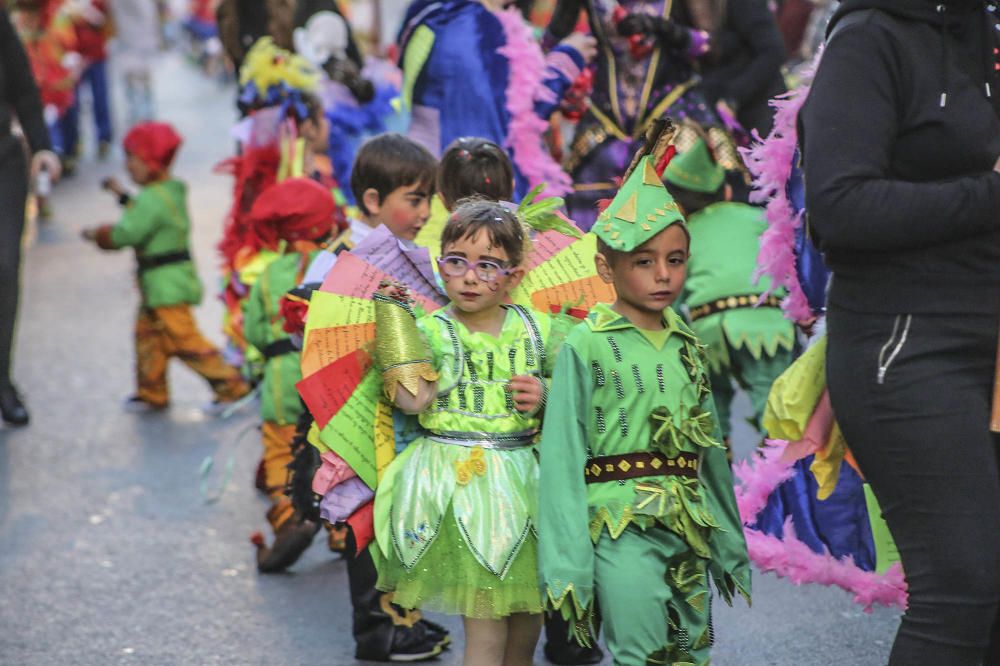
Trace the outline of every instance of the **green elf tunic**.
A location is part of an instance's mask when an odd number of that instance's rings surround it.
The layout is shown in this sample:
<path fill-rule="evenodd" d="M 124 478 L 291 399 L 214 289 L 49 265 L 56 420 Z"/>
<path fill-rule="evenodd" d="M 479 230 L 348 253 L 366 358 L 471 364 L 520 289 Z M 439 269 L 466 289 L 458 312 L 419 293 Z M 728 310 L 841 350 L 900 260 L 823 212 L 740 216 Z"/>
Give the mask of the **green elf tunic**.
<path fill-rule="evenodd" d="M 140 267 L 138 280 L 144 308 L 154 308 L 184 304 L 199 304 L 202 297 L 202 287 L 190 257 L 184 259 L 180 258 L 189 253 L 190 222 L 187 211 L 185 183 L 172 179 L 147 185 L 130 201 L 118 223 L 109 229 L 110 246 L 116 248 L 133 247 Z M 153 266 L 156 261 L 171 256 L 180 259 Z"/>
<path fill-rule="evenodd" d="M 691 253 L 682 301 L 689 307 L 692 329 L 706 347 L 718 417 L 724 436 L 728 437 L 730 430 L 730 405 L 734 396 L 733 379 L 750 395 L 758 428 L 772 383 L 791 364 L 795 337 L 793 324 L 786 319 L 779 307 L 781 292 L 770 297 L 765 303 L 753 307 L 771 284 L 765 279 L 754 286 L 752 276 L 756 267 L 760 236 L 766 228 L 761 209 L 743 203 L 721 202 L 708 206 L 687 219 L 691 240 Z"/>
<path fill-rule="evenodd" d="M 379 483 L 375 501 L 376 546 L 372 547 L 379 571 L 378 589 L 395 592 L 394 602 L 405 608 L 420 608 L 477 618 L 500 618 L 515 613 L 540 613 L 543 605 L 537 575 L 536 534 L 538 467 L 535 443 L 541 414 L 518 412 L 506 387 L 513 375 L 549 376 L 557 341 L 568 328 L 559 317 L 550 317 L 519 306 L 508 306 L 499 338 L 482 332 L 471 333 L 445 309 L 417 319 L 417 326 L 431 348 L 434 366 L 439 373 L 437 399 L 418 416 L 426 435 L 415 440 L 390 464 Z"/>
<path fill-rule="evenodd" d="M 306 264 L 320 252 L 318 250 L 305 256 L 297 252 L 284 253 L 267 266 L 254 284 L 244 305 L 244 330 L 247 341 L 263 354 L 265 360 L 260 397 L 260 412 L 262 420 L 284 425 L 295 424 L 303 409 L 295 384 L 302 379 L 299 354 L 292 344 L 288 334 L 283 329 L 283 319 L 280 313 L 280 302 L 285 293 L 296 286 Z"/>
<path fill-rule="evenodd" d="M 664 331 L 643 331 L 605 304 L 596 306 L 585 321 L 568 333 L 555 366 L 541 444 L 539 550 L 541 577 L 550 606 L 569 619 L 590 620 L 597 600 L 609 649 L 616 664 L 707 664 L 712 638 L 709 574 L 728 603 L 736 590 L 749 599 L 751 569 L 733 492 L 732 478 L 714 416 L 711 389 L 701 351 L 694 335 L 671 308 L 664 311 Z"/>

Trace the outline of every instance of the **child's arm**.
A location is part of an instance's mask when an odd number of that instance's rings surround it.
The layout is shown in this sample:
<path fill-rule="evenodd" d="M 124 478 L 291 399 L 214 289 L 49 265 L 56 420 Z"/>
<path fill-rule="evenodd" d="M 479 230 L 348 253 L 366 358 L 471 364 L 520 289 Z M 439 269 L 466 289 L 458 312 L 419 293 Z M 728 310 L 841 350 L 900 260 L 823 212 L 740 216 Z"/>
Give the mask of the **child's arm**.
<path fill-rule="evenodd" d="M 546 69 L 541 88 L 534 95 L 534 109 L 537 116 L 547 120 L 558 107 L 561 100 L 583 69 L 596 53 L 596 40 L 591 36 L 580 33 L 572 33 L 547 54 L 545 60 Z"/>
<path fill-rule="evenodd" d="M 267 275 L 267 269 L 257 279 L 251 289 L 248 296 L 242 303 L 243 319 L 243 331 L 246 341 L 252 346 L 259 350 L 263 350 L 269 343 L 269 324 L 263 300 L 263 290 L 268 282 Z"/>
<path fill-rule="evenodd" d="M 404 413 L 415 414 L 427 408 L 436 396 L 438 373 L 433 369 L 431 349 L 419 330 L 404 287 L 397 285 L 385 285 L 375 295 L 376 345 L 376 364 L 382 370 L 384 392 L 387 399 Z"/>
<path fill-rule="evenodd" d="M 704 449 L 701 464 L 700 479 L 705 489 L 705 498 L 711 513 L 719 523 L 719 528 L 713 530 L 709 545 L 711 556 L 709 570 L 721 595 L 730 604 L 735 593 L 740 592 L 749 604 L 751 589 L 751 571 L 743 527 L 735 499 L 732 474 L 725 447 L 709 447 Z M 713 396 L 709 393 L 700 404 L 701 410 L 712 413 L 714 422 L 713 441 L 723 442 L 722 434 L 718 424 Z"/>
<path fill-rule="evenodd" d="M 115 177 L 107 177 L 101 183 L 101 187 L 102 189 L 111 193 L 115 196 L 119 204 L 124 207 L 128 205 L 133 197 L 129 194 Z"/>
<path fill-rule="evenodd" d="M 94 241 L 101 249 L 119 249 L 125 247 L 133 247 L 143 245 L 156 229 L 157 220 L 161 212 L 152 198 L 140 195 L 131 201 L 130 205 L 126 207 L 119 222 L 114 225 L 107 225 L 85 230 L 82 234 L 85 239 Z"/>
<path fill-rule="evenodd" d="M 546 408 L 546 418 L 541 440 L 539 522 L 539 562 L 542 582 L 550 607 L 561 612 L 564 618 L 579 622 L 587 620 L 593 608 L 593 585 L 594 553 L 590 537 L 588 500 L 584 474 L 589 442 L 589 429 L 591 409 L 591 378 L 583 359 L 571 345 L 567 344 L 559 351 Z M 586 633 L 586 622 L 581 633 Z"/>

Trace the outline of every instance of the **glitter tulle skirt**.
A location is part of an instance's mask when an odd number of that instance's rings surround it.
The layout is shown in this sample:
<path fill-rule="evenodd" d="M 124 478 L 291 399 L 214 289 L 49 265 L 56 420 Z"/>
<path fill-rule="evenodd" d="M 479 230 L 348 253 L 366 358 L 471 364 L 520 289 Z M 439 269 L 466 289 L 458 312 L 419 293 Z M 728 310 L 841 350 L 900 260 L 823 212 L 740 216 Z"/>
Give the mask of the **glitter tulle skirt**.
<path fill-rule="evenodd" d="M 482 566 L 470 550 L 459 530 L 453 511 L 449 507 L 436 538 L 413 568 L 408 571 L 397 557 L 382 557 L 377 545 L 372 548 L 379 574 L 377 586 L 380 590 L 394 592 L 393 602 L 405 608 L 417 608 L 448 614 L 481 619 L 497 619 L 516 613 L 542 613 L 542 599 L 538 583 L 537 538 L 533 531 L 529 531 L 508 570 L 502 579 Z"/>

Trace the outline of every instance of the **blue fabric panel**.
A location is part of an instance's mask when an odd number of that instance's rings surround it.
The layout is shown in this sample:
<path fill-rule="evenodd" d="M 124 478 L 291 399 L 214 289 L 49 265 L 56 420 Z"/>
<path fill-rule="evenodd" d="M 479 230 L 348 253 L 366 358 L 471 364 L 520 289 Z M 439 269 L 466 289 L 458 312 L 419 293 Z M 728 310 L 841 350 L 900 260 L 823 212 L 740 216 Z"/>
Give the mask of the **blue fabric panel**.
<path fill-rule="evenodd" d="M 839 558 L 850 555 L 861 569 L 872 572 L 875 568 L 875 550 L 866 506 L 862 480 L 850 465 L 842 463 L 838 484 L 830 497 L 822 502 L 816 498 L 817 484 L 809 469 L 813 455 L 795 463 L 795 475 L 786 481 L 772 494 L 755 527 L 768 535 L 783 537 L 785 519 L 790 516 L 798 538 L 818 554 L 827 551 Z"/>

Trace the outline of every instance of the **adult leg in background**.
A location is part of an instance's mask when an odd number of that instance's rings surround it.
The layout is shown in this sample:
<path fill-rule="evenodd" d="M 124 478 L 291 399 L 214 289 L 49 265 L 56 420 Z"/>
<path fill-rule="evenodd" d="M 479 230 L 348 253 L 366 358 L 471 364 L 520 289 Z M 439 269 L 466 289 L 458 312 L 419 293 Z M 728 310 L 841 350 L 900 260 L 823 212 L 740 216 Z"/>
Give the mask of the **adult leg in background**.
<path fill-rule="evenodd" d="M 25 425 L 28 421 L 28 414 L 14 388 L 12 380 L 12 355 L 20 287 L 21 244 L 25 218 L 25 205 L 28 183 L 26 160 L 20 143 L 12 136 L 0 139 L 0 404 L 3 408 L 4 421 L 17 425 Z"/>
<path fill-rule="evenodd" d="M 99 147 L 99 153 L 102 157 L 112 139 L 112 124 L 107 76 L 107 60 L 93 62 L 88 68 L 88 75 L 93 101 L 93 109 Z"/>
<path fill-rule="evenodd" d="M 828 314 L 829 344 L 827 366 L 828 384 L 833 407 L 845 437 L 876 496 L 900 553 L 909 588 L 909 604 L 898 631 L 889 662 L 894 666 L 930 663 L 955 665 L 980 664 L 989 645 L 995 642 L 994 625 L 1000 600 L 1000 477 L 997 460 L 998 439 L 988 428 L 998 328 L 997 316 L 957 316 L 861 314 L 833 307 Z"/>

